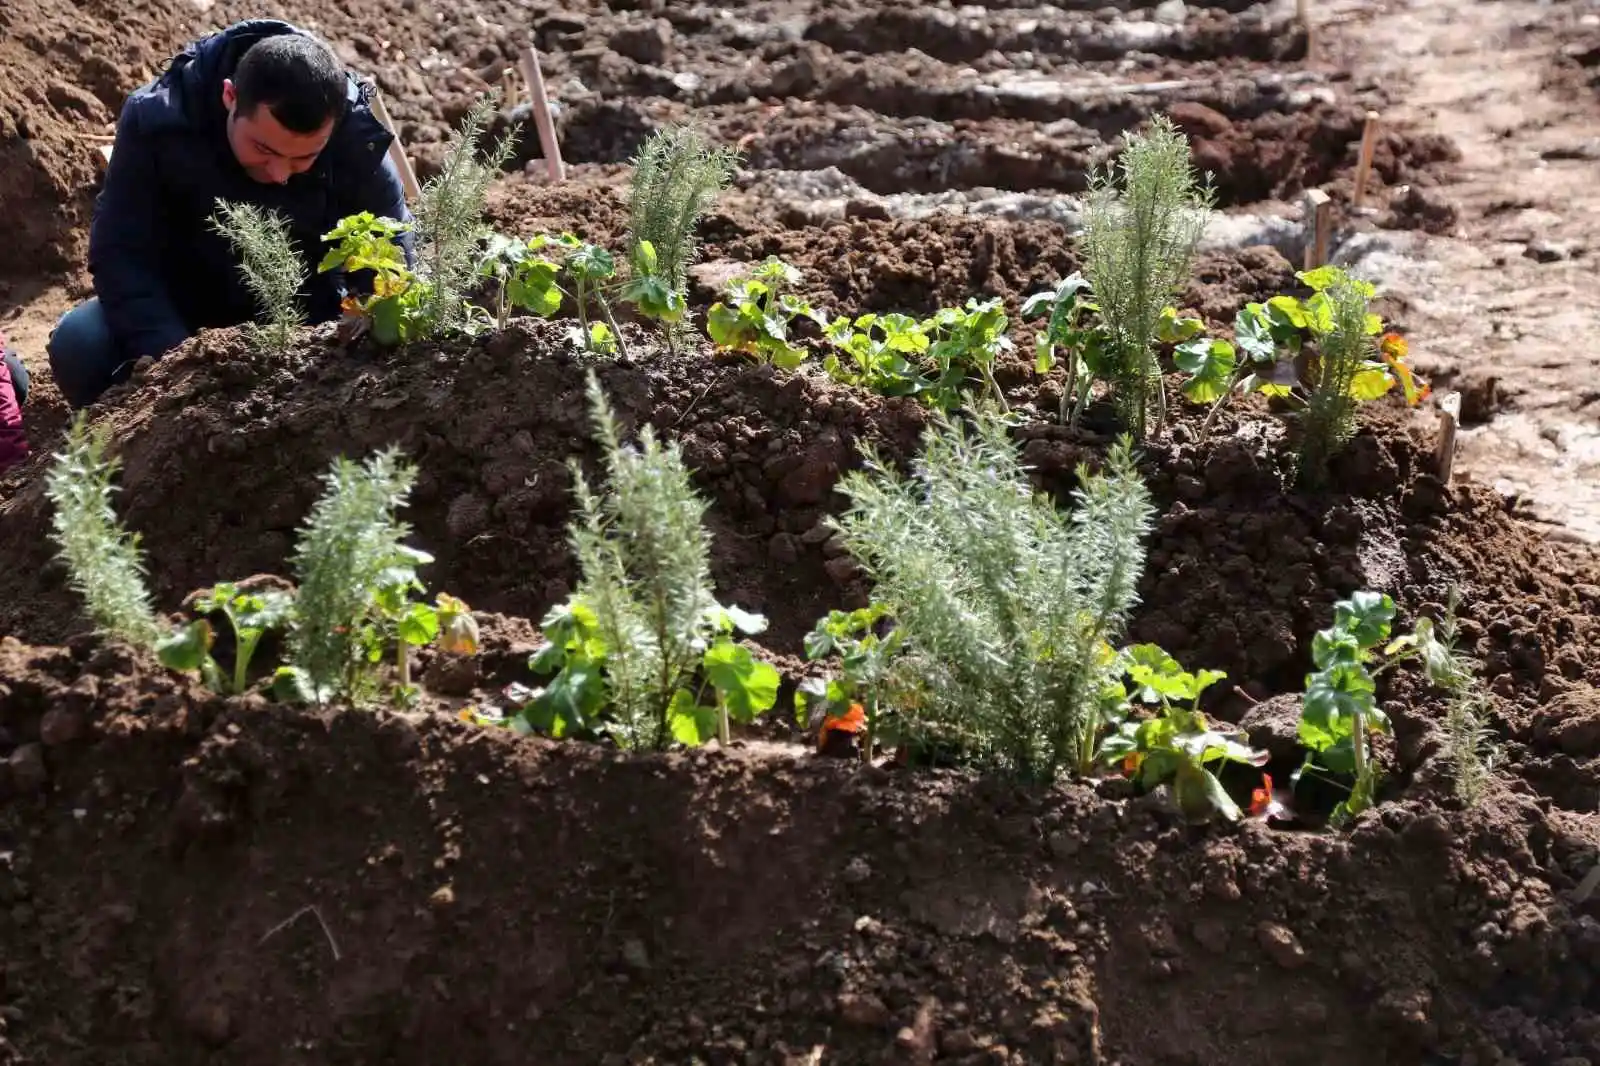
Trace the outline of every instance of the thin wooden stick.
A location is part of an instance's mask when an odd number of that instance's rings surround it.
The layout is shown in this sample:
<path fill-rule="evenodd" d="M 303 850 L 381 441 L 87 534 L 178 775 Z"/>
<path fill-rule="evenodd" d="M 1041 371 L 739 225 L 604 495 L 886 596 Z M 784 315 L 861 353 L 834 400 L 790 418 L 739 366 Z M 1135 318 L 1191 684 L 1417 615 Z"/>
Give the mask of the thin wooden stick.
<path fill-rule="evenodd" d="M 340 951 L 329 928 L 316 907 L 309 905 L 296 912 L 287 919 L 271 929 L 258 941 L 258 946 L 265 943 L 269 939 L 308 913 L 315 916 L 324 933 L 333 955 L 335 962 L 341 959 Z"/>
<path fill-rule="evenodd" d="M 549 176 L 554 181 L 564 181 L 565 175 L 545 86 L 536 51 L 531 44 L 521 49 L 519 60 L 522 71 L 531 93 L 533 116 L 539 134 Z"/>
<path fill-rule="evenodd" d="M 1353 206 L 1359 208 L 1362 204 L 1371 169 L 1380 117 L 1377 111 L 1367 111 L 1355 180 L 1352 201 Z"/>
<path fill-rule="evenodd" d="M 1296 0 L 1296 7 L 1297 17 L 1303 28 L 1307 41 L 1306 61 L 1310 63 L 1316 61 L 1316 38 L 1310 12 L 1309 0 Z"/>
<path fill-rule="evenodd" d="M 389 154 L 398 171 L 407 199 L 414 202 L 420 195 L 420 187 L 415 172 L 402 144 L 398 131 L 376 85 L 372 85 L 371 106 L 374 113 L 393 136 L 389 150 Z"/>
<path fill-rule="evenodd" d="M 1596 888 L 1600 888 L 1600 863 L 1589 870 L 1579 884 L 1568 895 L 1568 899 L 1574 903 L 1583 903 L 1593 894 Z"/>
<path fill-rule="evenodd" d="M 1303 268 L 1308 271 L 1322 266 L 1327 261 L 1332 225 L 1331 198 L 1322 189 L 1308 189 L 1303 195 L 1304 210 L 1305 244 Z"/>
<path fill-rule="evenodd" d="M 1446 486 L 1450 484 L 1456 450 L 1456 440 L 1461 408 L 1461 396 L 1459 392 L 1451 392 L 1440 398 L 1438 405 L 1440 416 L 1440 430 L 1435 454 L 1437 475 Z"/>

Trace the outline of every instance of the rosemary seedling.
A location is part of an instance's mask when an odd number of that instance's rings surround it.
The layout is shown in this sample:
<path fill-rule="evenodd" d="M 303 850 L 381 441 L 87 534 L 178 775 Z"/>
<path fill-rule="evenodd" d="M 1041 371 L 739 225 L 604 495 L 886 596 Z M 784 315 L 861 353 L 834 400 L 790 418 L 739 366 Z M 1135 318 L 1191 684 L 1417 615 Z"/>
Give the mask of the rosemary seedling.
<path fill-rule="evenodd" d="M 294 331 L 305 319 L 297 299 L 308 275 L 307 268 L 293 244 L 287 222 L 276 213 L 251 204 L 219 201 L 210 221 L 213 228 L 228 239 L 241 258 L 239 270 L 260 307 L 266 325 L 251 323 L 250 332 L 253 342 L 263 351 L 280 354 L 288 349 Z"/>
<path fill-rule="evenodd" d="M 496 111 L 495 94 L 479 96 L 457 130 L 441 171 L 424 185 L 415 210 L 419 265 L 427 283 L 420 314 L 434 336 L 462 327 L 469 312 L 464 296 L 477 277 L 487 191 L 514 150 L 517 127 L 512 129 L 481 159 L 478 146 Z"/>
<path fill-rule="evenodd" d="M 875 583 L 874 597 L 893 615 L 907 651 L 899 662 L 917 671 L 927 700 L 908 717 L 907 730 L 954 738 L 973 759 L 1030 780 L 1050 780 L 1062 769 L 1083 765 L 1100 725 L 1099 697 L 1115 677 L 1116 658 L 1109 644 L 1123 631 L 1136 600 L 1153 509 L 1126 438 L 1110 451 L 1105 474 L 1080 469 L 1075 512 L 1064 512 L 1032 488 L 1003 416 L 987 408 L 977 413 L 971 429 L 937 414 L 910 478 L 903 477 L 868 447 L 864 469 L 847 473 L 839 484 L 852 506 L 836 523 L 845 544 Z"/>
<path fill-rule="evenodd" d="M 70 428 L 65 446 L 46 475 L 46 493 L 54 508 L 52 524 L 59 557 L 68 570 L 70 585 L 83 599 L 88 614 L 99 634 L 140 647 L 152 648 L 163 634 L 145 584 L 145 569 L 138 535 L 123 529 L 112 505 L 113 481 L 121 462 L 107 452 L 108 432 L 104 426 L 91 430 L 86 413 L 79 412 Z"/>
<path fill-rule="evenodd" d="M 309 696 L 321 704 L 336 696 L 355 695 L 367 659 L 363 624 L 378 594 L 396 583 L 394 571 L 415 562 L 419 554 L 402 543 L 410 528 L 396 518 L 396 511 L 405 504 L 416 477 L 415 467 L 403 462 L 397 449 L 387 449 L 358 464 L 340 456 L 323 477 L 326 488 L 303 527 L 292 562 L 299 582 L 296 616 L 289 643 L 290 660 Z"/>
<path fill-rule="evenodd" d="M 1123 177 L 1119 188 L 1110 169 L 1094 172 L 1085 202 L 1083 245 L 1084 268 L 1107 332 L 1106 356 L 1113 395 L 1125 425 L 1140 440 L 1165 421 L 1165 397 L 1154 349 L 1163 312 L 1185 282 L 1214 197 L 1208 183 L 1200 183 L 1191 165 L 1188 139 L 1164 116 L 1155 116 L 1146 132 L 1129 137 L 1116 167 Z"/>
<path fill-rule="evenodd" d="M 629 256 L 638 265 L 641 246 L 646 243 L 654 250 L 651 265 L 673 293 L 684 295 L 689 271 L 697 251 L 696 226 L 718 193 L 729 185 L 737 169 L 739 155 L 731 148 L 713 147 L 699 130 L 690 126 L 670 126 L 649 136 L 633 161 L 634 171 L 630 195 Z"/>

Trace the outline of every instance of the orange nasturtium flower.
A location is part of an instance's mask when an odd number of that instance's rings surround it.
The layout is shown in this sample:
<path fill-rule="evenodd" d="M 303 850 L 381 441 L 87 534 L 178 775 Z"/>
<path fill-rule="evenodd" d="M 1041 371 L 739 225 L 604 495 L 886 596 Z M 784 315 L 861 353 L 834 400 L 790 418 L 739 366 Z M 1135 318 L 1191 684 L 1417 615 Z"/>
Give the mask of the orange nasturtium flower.
<path fill-rule="evenodd" d="M 1263 785 L 1253 790 L 1249 812 L 1252 816 L 1267 813 L 1272 803 L 1273 782 L 1270 775 L 1262 773 Z"/>
<path fill-rule="evenodd" d="M 1270 775 L 1262 773 L 1263 786 L 1253 790 L 1248 815 L 1252 819 L 1266 820 L 1272 818 L 1292 820 L 1295 816 L 1293 810 L 1280 795 L 1275 789 Z"/>
<path fill-rule="evenodd" d="M 856 733 L 865 728 L 866 722 L 864 706 L 859 703 L 852 703 L 845 714 L 835 717 L 827 717 L 822 724 L 818 737 L 818 749 L 822 750 L 827 741 L 830 732 L 836 730 L 847 733 Z"/>
<path fill-rule="evenodd" d="M 1405 361 L 1408 354 L 1408 344 L 1404 336 L 1391 332 L 1383 335 L 1379 347 L 1380 355 L 1402 387 L 1408 404 L 1414 406 L 1426 399 L 1431 392 L 1431 386 L 1426 383 L 1419 383 L 1412 370 Z"/>

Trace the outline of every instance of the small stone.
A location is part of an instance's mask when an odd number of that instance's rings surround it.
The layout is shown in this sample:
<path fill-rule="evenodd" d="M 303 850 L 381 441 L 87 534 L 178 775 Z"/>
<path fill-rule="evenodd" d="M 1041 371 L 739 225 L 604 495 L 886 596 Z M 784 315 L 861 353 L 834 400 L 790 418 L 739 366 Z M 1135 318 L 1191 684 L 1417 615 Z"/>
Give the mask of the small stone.
<path fill-rule="evenodd" d="M 16 791 L 22 795 L 30 795 L 42 791 L 48 781 L 49 775 L 44 759 L 42 746 L 36 743 L 24 745 L 16 749 L 8 759 L 8 764 L 13 785 Z"/>
<path fill-rule="evenodd" d="M 825 571 L 834 582 L 844 584 L 853 580 L 860 574 L 860 568 L 856 560 L 849 556 L 843 556 L 826 561 L 824 567 Z"/>
<path fill-rule="evenodd" d="M 87 719 L 82 713 L 68 706 L 62 705 L 47 711 L 41 720 L 39 729 L 41 742 L 47 747 L 55 747 L 71 743 L 84 735 L 87 730 Z"/>
<path fill-rule="evenodd" d="M 847 556 L 850 551 L 843 533 L 836 533 L 828 538 L 823 544 L 822 549 L 824 555 L 829 558 L 837 558 Z"/>
<path fill-rule="evenodd" d="M 1577 246 L 1571 242 L 1560 242 L 1541 239 L 1537 239 L 1528 243 L 1524 250 L 1524 256 L 1540 263 L 1550 263 L 1573 258 L 1577 251 Z"/>
<path fill-rule="evenodd" d="M 444 885 L 430 895 L 430 903 L 436 907 L 443 907 L 452 905 L 455 901 L 455 896 L 452 885 Z"/>
<path fill-rule="evenodd" d="M 1281 967 L 1287 969 L 1296 969 L 1303 965 L 1307 959 L 1305 951 L 1292 931 L 1275 923 L 1262 923 L 1258 928 L 1258 939 L 1270 958 Z"/>
<path fill-rule="evenodd" d="M 800 552 L 800 543 L 793 534 L 781 532 L 773 536 L 768 545 L 768 555 L 772 560 L 781 564 L 792 564 L 798 560 Z"/>
<path fill-rule="evenodd" d="M 623 944 L 622 951 L 623 962 L 631 969 L 642 972 L 651 969 L 651 962 L 646 945 L 639 939 L 630 939 Z"/>
<path fill-rule="evenodd" d="M 871 875 L 871 869 L 868 863 L 860 857 L 856 857 L 849 862 L 843 872 L 844 879 L 849 883 L 858 884 L 868 879 Z"/>
<path fill-rule="evenodd" d="M 653 19 L 646 22 L 620 28 L 611 35 L 608 44 L 612 51 L 641 63 L 649 65 L 660 65 L 665 61 L 672 42 L 672 25 L 663 19 Z"/>
<path fill-rule="evenodd" d="M 1171 25 L 1181 25 L 1186 21 L 1188 12 L 1184 0 L 1164 0 L 1155 7 L 1153 14 L 1155 21 Z"/>
<path fill-rule="evenodd" d="M 866 1027 L 880 1028 L 886 1026 L 890 1020 L 890 1012 L 883 1002 L 877 996 L 846 993 L 838 997 L 837 1005 L 840 1018 L 848 1024 Z"/>
<path fill-rule="evenodd" d="M 807 545 L 816 545 L 824 543 L 834 536 L 835 530 L 824 520 L 818 522 L 808 530 L 801 535 L 802 542 Z"/>

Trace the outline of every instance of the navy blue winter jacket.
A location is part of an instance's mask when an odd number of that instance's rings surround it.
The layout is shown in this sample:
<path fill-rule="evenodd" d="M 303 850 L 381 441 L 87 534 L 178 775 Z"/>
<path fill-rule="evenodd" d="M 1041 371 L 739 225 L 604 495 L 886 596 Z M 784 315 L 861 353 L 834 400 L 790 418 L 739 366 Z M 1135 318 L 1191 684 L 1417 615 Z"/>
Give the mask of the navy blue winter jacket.
<path fill-rule="evenodd" d="M 280 186 L 256 182 L 242 169 L 229 146 L 221 87 L 248 46 L 268 36 L 304 32 L 284 21 L 261 19 L 242 22 L 190 44 L 156 80 L 132 92 L 120 115 L 112 155 L 90 228 L 89 269 L 108 323 L 126 359 L 162 355 L 202 328 L 234 326 L 257 317 L 260 310 L 239 271 L 239 257 L 208 221 L 219 199 L 252 203 L 285 216 L 309 277 L 300 302 L 310 322 L 337 319 L 346 291 L 370 292 L 369 276 L 348 280 L 340 273 L 320 275 L 315 271 L 326 248 L 320 238 L 343 217 L 363 211 L 410 222 L 400 179 L 386 152 L 393 138 L 371 110 L 366 87 L 349 75 L 348 110 L 313 167 Z"/>

